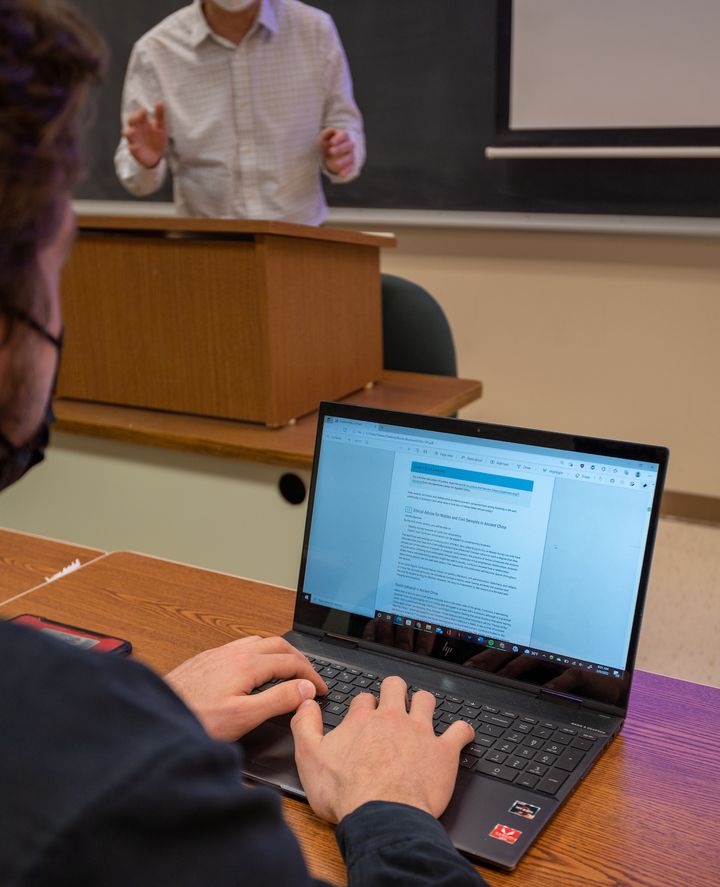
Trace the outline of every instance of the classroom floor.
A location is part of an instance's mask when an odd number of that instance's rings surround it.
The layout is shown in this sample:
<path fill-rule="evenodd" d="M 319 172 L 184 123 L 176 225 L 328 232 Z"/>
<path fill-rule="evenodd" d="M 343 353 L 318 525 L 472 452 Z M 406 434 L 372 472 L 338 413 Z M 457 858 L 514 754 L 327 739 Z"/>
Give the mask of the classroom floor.
<path fill-rule="evenodd" d="M 660 522 L 656 543 L 636 666 L 644 670 L 720 688 L 720 527 L 693 523 L 665 517 Z"/>

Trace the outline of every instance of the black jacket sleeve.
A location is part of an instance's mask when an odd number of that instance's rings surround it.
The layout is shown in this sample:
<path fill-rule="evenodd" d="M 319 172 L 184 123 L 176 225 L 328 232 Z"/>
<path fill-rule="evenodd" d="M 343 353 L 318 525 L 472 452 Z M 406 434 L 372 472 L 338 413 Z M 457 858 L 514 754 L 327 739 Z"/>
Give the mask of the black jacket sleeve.
<path fill-rule="evenodd" d="M 469 862 L 456 851 L 442 825 L 427 813 L 405 805 L 378 801 L 366 804 L 343 819 L 337 830 L 337 840 L 347 867 L 350 887 L 424 887 L 477 887 L 487 884 Z"/>

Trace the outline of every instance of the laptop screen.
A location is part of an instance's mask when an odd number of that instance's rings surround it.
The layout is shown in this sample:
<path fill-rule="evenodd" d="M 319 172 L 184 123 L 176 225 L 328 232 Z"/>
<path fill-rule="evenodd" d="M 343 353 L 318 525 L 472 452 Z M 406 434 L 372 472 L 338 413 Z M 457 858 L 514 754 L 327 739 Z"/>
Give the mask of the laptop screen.
<path fill-rule="evenodd" d="M 663 449 L 440 419 L 325 406 L 322 412 L 296 619 L 327 631 L 379 643 L 529 683 L 552 684 L 574 695 L 618 701 L 634 657 L 634 634 L 649 562 L 665 459 Z"/>

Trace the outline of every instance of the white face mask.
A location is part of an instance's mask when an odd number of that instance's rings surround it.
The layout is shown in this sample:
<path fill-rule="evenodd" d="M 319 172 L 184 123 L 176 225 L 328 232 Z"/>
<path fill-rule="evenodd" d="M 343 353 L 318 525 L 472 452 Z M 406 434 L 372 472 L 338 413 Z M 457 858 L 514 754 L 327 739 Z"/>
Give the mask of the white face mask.
<path fill-rule="evenodd" d="M 244 11 L 251 7 L 257 0 L 213 0 L 213 3 L 217 6 L 229 12 L 239 12 Z"/>

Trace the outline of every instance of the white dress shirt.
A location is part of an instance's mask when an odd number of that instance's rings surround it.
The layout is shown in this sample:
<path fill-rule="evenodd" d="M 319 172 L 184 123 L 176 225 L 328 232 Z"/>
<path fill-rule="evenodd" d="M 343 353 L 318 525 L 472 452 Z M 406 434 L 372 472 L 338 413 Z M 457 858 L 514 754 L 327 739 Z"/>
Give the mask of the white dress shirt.
<path fill-rule="evenodd" d="M 354 101 L 348 64 L 333 21 L 326 13 L 295 0 L 263 0 L 254 25 L 238 46 L 211 31 L 198 0 L 159 23 L 135 44 L 130 59 L 123 93 L 122 120 L 124 127 L 130 114 L 145 106 L 152 112 L 157 101 L 165 102 L 168 142 L 167 158 L 149 170 L 134 160 L 123 137 L 115 154 L 116 173 L 127 190 L 138 197 L 150 194 L 162 186 L 169 165 L 173 173 L 175 206 L 179 215 L 227 218 L 277 219 L 311 225 L 320 224 L 328 214 L 320 179 L 322 160 L 318 137 L 326 126 L 349 131 L 356 147 L 356 167 L 343 179 L 330 175 L 332 181 L 349 181 L 358 175 L 365 157 L 362 117 Z"/>

